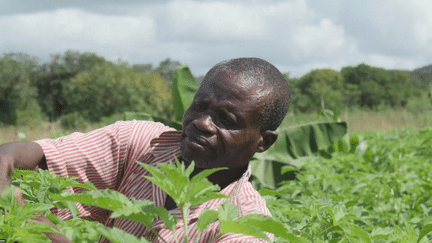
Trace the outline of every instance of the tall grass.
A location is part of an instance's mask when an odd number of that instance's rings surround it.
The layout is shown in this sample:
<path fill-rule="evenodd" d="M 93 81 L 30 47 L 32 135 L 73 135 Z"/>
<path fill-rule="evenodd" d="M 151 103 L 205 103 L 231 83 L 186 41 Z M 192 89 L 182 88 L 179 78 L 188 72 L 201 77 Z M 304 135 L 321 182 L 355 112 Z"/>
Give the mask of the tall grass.
<path fill-rule="evenodd" d="M 358 132 L 371 131 L 384 132 L 392 130 L 396 128 L 411 126 L 417 128 L 427 127 L 432 125 L 432 111 L 412 112 L 405 109 L 387 109 L 380 111 L 355 109 L 350 111 L 346 110 L 339 111 L 339 119 L 348 123 L 348 132 Z M 317 113 L 301 114 L 295 114 L 289 113 L 280 127 L 287 127 L 306 123 L 332 121 L 323 116 L 318 117 Z"/>

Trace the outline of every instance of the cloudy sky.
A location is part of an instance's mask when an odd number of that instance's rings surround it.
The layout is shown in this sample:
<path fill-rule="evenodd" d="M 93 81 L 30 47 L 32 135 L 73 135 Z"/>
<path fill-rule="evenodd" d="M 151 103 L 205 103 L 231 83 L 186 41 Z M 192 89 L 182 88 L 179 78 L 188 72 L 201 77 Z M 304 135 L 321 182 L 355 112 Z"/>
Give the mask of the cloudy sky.
<path fill-rule="evenodd" d="M 51 53 L 63 53 L 66 49 L 94 52 L 114 62 L 120 58 L 132 64 L 139 63 L 152 63 L 156 65 L 167 57 L 189 65 L 194 75 L 202 75 L 217 62 L 236 57 L 251 56 L 260 57 L 274 64 L 283 72 L 290 72 L 291 76 L 298 77 L 315 68 L 332 68 L 338 70 L 344 66 L 355 66 L 362 62 L 389 69 L 401 69 L 412 70 L 432 63 L 432 1 L 428 0 L 284 0 L 251 0 L 223 0 L 219 1 L 199 0 L 66 0 L 0 0 L 0 53 L 15 52 L 23 52 L 40 57 L 42 61 L 48 61 Z"/>

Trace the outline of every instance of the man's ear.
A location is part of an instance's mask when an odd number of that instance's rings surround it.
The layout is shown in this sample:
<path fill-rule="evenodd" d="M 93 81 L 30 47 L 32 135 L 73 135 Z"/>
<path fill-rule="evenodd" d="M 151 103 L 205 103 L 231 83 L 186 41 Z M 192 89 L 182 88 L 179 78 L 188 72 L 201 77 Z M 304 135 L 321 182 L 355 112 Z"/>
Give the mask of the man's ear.
<path fill-rule="evenodd" d="M 258 145 L 256 152 L 263 152 L 265 151 L 273 145 L 277 139 L 278 135 L 275 131 L 267 130 L 262 132 L 261 133 L 262 137 L 260 142 Z"/>

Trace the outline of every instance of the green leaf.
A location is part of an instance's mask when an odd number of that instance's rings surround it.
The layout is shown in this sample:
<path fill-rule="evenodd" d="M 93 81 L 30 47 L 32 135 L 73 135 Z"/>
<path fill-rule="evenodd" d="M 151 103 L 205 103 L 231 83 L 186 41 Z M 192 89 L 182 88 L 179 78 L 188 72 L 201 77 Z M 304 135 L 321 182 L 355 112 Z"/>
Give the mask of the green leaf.
<path fill-rule="evenodd" d="M 138 162 L 137 162 L 151 173 L 154 177 L 146 176 L 144 177 L 146 178 L 154 183 L 167 193 L 180 208 L 185 205 L 194 206 L 213 199 L 222 198 L 227 198 L 228 196 L 215 192 L 221 190 L 218 186 L 211 183 L 205 177 L 224 168 L 205 170 L 194 176 L 191 181 L 189 177 L 195 167 L 193 162 L 186 170 L 183 163 L 180 163 L 176 157 L 176 164 L 171 163 L 169 164 L 160 164 L 158 165 L 161 169 Z"/>
<path fill-rule="evenodd" d="M 172 231 L 174 231 L 178 220 L 177 216 L 171 214 L 168 210 L 163 207 L 159 206 L 154 209 L 156 214 L 162 219 L 165 224 L 166 227 Z"/>
<path fill-rule="evenodd" d="M 349 224 L 350 229 L 353 235 L 355 235 L 359 237 L 362 241 L 362 242 L 367 243 L 372 243 L 372 241 L 368 233 L 358 226 L 353 224 Z"/>
<path fill-rule="evenodd" d="M 13 222 L 18 225 L 21 222 L 23 222 L 34 217 L 36 213 L 48 210 L 52 208 L 54 206 L 51 204 L 43 204 L 37 203 L 39 204 L 27 204 L 20 208 L 20 210 L 19 214 L 15 215 L 16 216 Z"/>
<path fill-rule="evenodd" d="M 228 222 L 233 220 L 234 218 L 238 216 L 238 209 L 236 205 L 229 200 L 226 200 L 218 209 L 218 216 L 220 221 Z"/>
<path fill-rule="evenodd" d="M 109 228 L 103 225 L 99 225 L 97 228 L 97 231 L 109 240 L 114 243 L 122 243 L 126 242 L 131 243 L 141 243 L 146 242 L 146 243 L 150 242 L 145 239 L 146 238 L 141 238 L 139 239 L 135 236 L 120 229 L 115 227 L 111 228 Z"/>
<path fill-rule="evenodd" d="M 201 232 L 205 230 L 209 224 L 217 220 L 218 216 L 218 212 L 214 210 L 206 209 L 202 210 L 204 211 L 200 214 L 197 224 L 197 228 L 198 232 Z"/>
<path fill-rule="evenodd" d="M 172 91 L 172 98 L 175 117 L 176 121 L 182 121 L 183 115 L 192 102 L 196 91 L 198 89 L 198 85 L 195 80 L 187 65 L 182 65 L 175 71 L 173 76 Z"/>
<path fill-rule="evenodd" d="M 251 161 L 252 175 L 260 181 L 265 186 L 274 190 L 281 181 L 293 179 L 291 173 L 282 174 L 282 167 L 289 165 L 296 165 L 294 160 L 307 156 L 312 156 L 319 151 L 329 148 L 334 143 L 342 138 L 347 132 L 347 124 L 344 122 L 330 122 L 328 123 L 315 123 L 306 125 L 289 127 L 289 128 L 278 130 L 278 138 L 273 146 L 263 153 L 256 153 Z"/>
<path fill-rule="evenodd" d="M 113 218 L 121 218 L 133 220 L 139 222 L 148 227 L 151 228 L 152 226 L 153 221 L 156 215 L 155 212 L 155 208 L 156 208 L 153 202 L 146 200 L 137 200 L 131 205 L 125 205 L 122 207 L 117 209 L 112 213 L 110 217 Z"/>
<path fill-rule="evenodd" d="M 83 204 L 95 206 L 114 211 L 123 207 L 132 206 L 132 202 L 123 194 L 119 192 L 107 189 L 102 190 L 92 191 L 85 191 L 81 193 L 77 194 L 68 195 L 62 196 L 64 195 L 57 195 L 53 194 L 51 197 L 56 200 L 62 201 L 71 201 L 78 202 Z"/>
<path fill-rule="evenodd" d="M 258 190 L 259 194 L 262 196 L 281 196 L 285 194 L 286 193 L 277 191 L 267 188 L 262 188 Z"/>
<path fill-rule="evenodd" d="M 303 240 L 293 234 L 289 233 L 287 228 L 285 227 L 283 223 L 269 216 L 261 214 L 250 214 L 243 216 L 233 222 L 241 223 L 245 225 L 253 226 L 257 229 L 274 234 L 274 235 L 285 239 L 291 242 L 303 242 Z"/>
<path fill-rule="evenodd" d="M 207 169 L 200 172 L 191 178 L 191 183 L 199 183 L 204 179 L 205 179 L 212 174 L 218 171 L 225 170 L 229 168 L 223 167 L 219 168 Z"/>
<path fill-rule="evenodd" d="M 392 228 L 388 227 L 386 228 L 374 228 L 376 229 L 372 230 L 371 235 L 370 233 L 372 239 L 385 238 L 385 239 L 389 237 L 394 231 Z"/>
<path fill-rule="evenodd" d="M 25 228 L 28 228 L 29 232 L 31 232 L 34 234 L 39 234 L 42 232 L 59 232 L 51 226 L 47 224 L 43 223 L 30 221 L 31 222 L 26 223 Z"/>
<path fill-rule="evenodd" d="M 239 222 L 236 220 L 232 221 L 226 222 L 220 222 L 220 230 L 222 235 L 226 234 L 227 233 L 238 233 L 247 235 L 257 237 L 266 241 L 271 241 L 268 237 L 263 231 L 256 227 L 242 222 Z"/>
<path fill-rule="evenodd" d="M 165 180 L 167 180 L 167 175 L 168 177 L 170 182 L 175 182 L 175 187 L 174 185 L 176 195 L 172 195 L 172 197 L 177 204 L 176 198 L 178 201 L 180 196 L 185 190 L 185 189 L 190 183 L 189 175 L 185 174 L 185 173 L 181 167 L 176 167 L 176 165 L 172 164 L 158 164 L 158 166 L 161 170 L 165 172 L 166 176 L 165 175 Z"/>
<path fill-rule="evenodd" d="M 7 211 L 10 211 L 13 205 L 16 204 L 15 195 L 14 191 L 13 190 L 13 186 L 8 186 L 4 188 L 3 188 L 1 192 L 0 201 L 0 207 Z"/>
<path fill-rule="evenodd" d="M 179 199 L 178 196 L 179 192 L 177 191 L 175 186 L 173 182 L 171 180 L 167 180 L 167 176 L 166 175 L 162 170 L 152 166 L 137 161 L 137 163 L 143 167 L 147 170 L 153 175 L 151 176 L 145 176 L 143 177 L 154 183 L 159 187 L 165 192 L 172 197 L 175 202 Z"/>
<path fill-rule="evenodd" d="M 28 243 L 35 242 L 48 243 L 52 241 L 40 231 L 39 231 L 35 233 L 34 230 L 32 233 L 32 228 L 26 227 L 22 228 L 17 228 L 12 238 L 12 242 L 19 241 L 17 242 Z M 32 227 L 35 224 L 31 224 Z"/>
<path fill-rule="evenodd" d="M 422 238 L 432 231 L 432 224 L 428 224 L 424 226 L 423 226 L 419 234 L 417 241 L 417 243 L 419 243 Z"/>

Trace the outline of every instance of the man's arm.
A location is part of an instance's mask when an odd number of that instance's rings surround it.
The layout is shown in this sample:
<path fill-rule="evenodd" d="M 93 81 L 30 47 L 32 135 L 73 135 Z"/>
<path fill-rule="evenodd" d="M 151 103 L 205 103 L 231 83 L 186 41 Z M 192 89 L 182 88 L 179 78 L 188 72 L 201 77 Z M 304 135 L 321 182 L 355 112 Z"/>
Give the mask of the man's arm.
<path fill-rule="evenodd" d="M 31 142 L 14 142 L 0 145 L 0 194 L 3 187 L 10 185 L 12 181 L 14 169 L 37 170 L 39 168 L 46 168 L 46 163 L 43 151 L 39 144 Z M 60 233 L 46 232 L 46 236 L 53 242 L 64 243 L 72 243 L 69 239 Z M 37 216 L 29 220 L 30 221 L 44 223 L 52 226 L 56 229 L 56 226 L 44 216 L 38 212 Z M 15 193 L 17 197 L 17 201 L 23 206 L 25 203 L 18 189 L 16 189 Z"/>
<path fill-rule="evenodd" d="M 13 142 L 0 145 L 0 194 L 3 187 L 10 185 L 13 177 L 13 173 L 14 169 L 35 170 L 35 172 L 39 168 L 46 169 L 46 163 L 44 153 L 40 145 L 36 143 L 32 142 Z"/>

